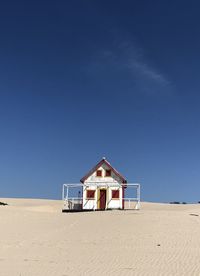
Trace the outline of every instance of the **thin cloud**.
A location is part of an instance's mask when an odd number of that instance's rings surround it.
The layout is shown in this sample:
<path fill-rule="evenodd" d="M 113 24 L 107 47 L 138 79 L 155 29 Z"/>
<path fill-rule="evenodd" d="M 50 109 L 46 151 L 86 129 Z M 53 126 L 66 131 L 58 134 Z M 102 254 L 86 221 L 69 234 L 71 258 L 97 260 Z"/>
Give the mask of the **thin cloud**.
<path fill-rule="evenodd" d="M 170 83 L 164 76 L 164 75 L 158 72 L 153 68 L 149 66 L 145 63 L 140 61 L 134 60 L 130 60 L 128 64 L 127 63 L 127 67 L 131 70 L 133 74 L 137 74 L 137 73 L 144 76 L 144 78 L 147 78 L 159 84 L 165 85 L 169 85 Z"/>
<path fill-rule="evenodd" d="M 91 72 L 98 70 L 108 73 L 108 69 L 112 68 L 113 72 L 119 73 L 120 71 L 127 72 L 132 80 L 142 87 L 146 85 L 147 89 L 149 84 L 159 87 L 160 86 L 169 88 L 171 85 L 171 83 L 165 75 L 161 71 L 150 64 L 145 56 L 142 48 L 138 46 L 136 42 L 132 42 L 127 40 L 119 41 L 118 39 L 114 39 L 107 48 L 104 47 L 97 53 L 92 57 L 92 61 L 90 64 L 91 68 Z"/>
<path fill-rule="evenodd" d="M 166 86 L 170 84 L 169 80 L 160 71 L 149 64 L 145 58 L 143 51 L 144 50 L 135 43 L 137 42 L 124 41 L 120 43 L 119 42 L 118 49 L 120 50 L 119 53 L 121 57 L 119 61 L 120 61 L 123 66 L 128 69 L 134 78 L 135 78 L 139 76 L 140 77 L 144 80 L 145 79 L 154 82 L 155 84 L 164 85 Z M 114 50 L 112 54 L 116 55 Z"/>

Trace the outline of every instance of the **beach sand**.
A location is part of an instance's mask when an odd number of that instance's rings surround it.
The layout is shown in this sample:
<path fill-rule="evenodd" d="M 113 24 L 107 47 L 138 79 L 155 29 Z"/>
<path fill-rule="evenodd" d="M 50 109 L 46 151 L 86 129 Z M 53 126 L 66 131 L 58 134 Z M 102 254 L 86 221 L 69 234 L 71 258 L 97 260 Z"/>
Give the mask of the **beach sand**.
<path fill-rule="evenodd" d="M 78 213 L 62 213 L 62 202 L 54 200 L 28 199 L 0 199 L 10 206 L 0 206 L 0 276 L 55 276 L 78 275 L 164 275 L 200 275 L 200 205 L 175 205 L 155 203 L 141 203 L 141 211 L 106 211 Z"/>

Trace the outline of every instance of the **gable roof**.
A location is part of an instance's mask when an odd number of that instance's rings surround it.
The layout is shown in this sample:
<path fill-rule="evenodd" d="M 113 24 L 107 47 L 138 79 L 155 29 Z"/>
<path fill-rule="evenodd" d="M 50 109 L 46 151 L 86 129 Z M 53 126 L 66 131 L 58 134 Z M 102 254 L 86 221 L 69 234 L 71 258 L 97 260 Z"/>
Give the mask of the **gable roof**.
<path fill-rule="evenodd" d="M 122 183 L 127 183 L 127 181 L 116 169 L 112 167 L 110 163 L 104 158 L 94 167 L 82 178 L 81 178 L 80 182 L 84 183 L 86 179 L 94 173 L 98 168 L 102 166 L 102 164 L 106 164 L 109 168 L 110 170 L 111 168 L 111 171 L 121 179 Z"/>

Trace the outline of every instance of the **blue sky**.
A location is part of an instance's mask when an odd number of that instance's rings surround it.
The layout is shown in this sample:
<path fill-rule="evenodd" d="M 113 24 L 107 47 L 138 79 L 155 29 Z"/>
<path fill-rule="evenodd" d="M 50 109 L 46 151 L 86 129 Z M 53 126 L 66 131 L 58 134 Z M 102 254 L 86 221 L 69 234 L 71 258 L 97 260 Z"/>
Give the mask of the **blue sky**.
<path fill-rule="evenodd" d="M 196 202 L 200 200 L 200 151 L 199 147 L 200 135 L 199 121 L 200 115 L 200 83 L 199 79 L 200 65 L 200 38 L 199 33 L 200 23 L 199 12 L 200 4 L 196 1 L 91 1 L 5 1 L 1 3 L 0 14 L 0 156 L 0 197 L 23 197 L 60 198 L 62 182 L 78 182 L 81 177 L 104 156 L 131 182 L 140 182 L 142 186 L 142 199 L 149 201 L 178 201 Z"/>

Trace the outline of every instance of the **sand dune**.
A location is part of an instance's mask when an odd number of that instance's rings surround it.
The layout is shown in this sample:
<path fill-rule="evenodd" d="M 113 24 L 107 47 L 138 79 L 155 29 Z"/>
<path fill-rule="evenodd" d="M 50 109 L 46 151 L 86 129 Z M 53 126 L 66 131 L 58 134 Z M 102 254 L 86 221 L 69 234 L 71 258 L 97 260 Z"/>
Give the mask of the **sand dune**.
<path fill-rule="evenodd" d="M 62 205 L 61 201 L 35 199 L 1 199 L 9 204 L 9 206 L 0 206 L 0 276 L 38 276 L 95 275 L 193 275 L 200 275 L 200 209 L 200 205 L 175 205 L 152 203 L 142 203 L 141 211 L 115 211 L 80 213 L 61 213 Z"/>

